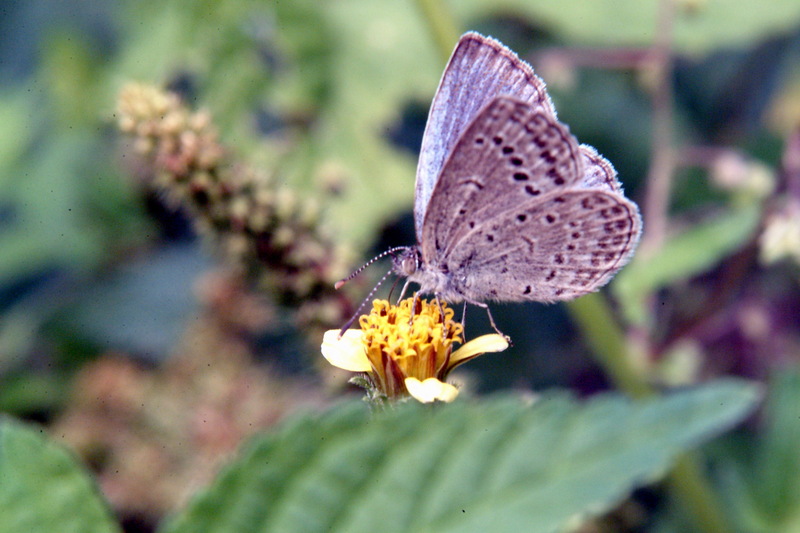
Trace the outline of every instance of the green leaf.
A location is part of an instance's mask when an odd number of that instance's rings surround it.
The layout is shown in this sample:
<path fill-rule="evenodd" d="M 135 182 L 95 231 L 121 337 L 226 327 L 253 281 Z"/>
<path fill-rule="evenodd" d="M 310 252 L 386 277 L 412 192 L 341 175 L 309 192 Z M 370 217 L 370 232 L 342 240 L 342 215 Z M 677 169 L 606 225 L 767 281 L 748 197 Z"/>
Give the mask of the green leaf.
<path fill-rule="evenodd" d="M 800 367 L 782 368 L 773 374 L 763 413 L 763 424 L 757 442 L 747 441 L 737 457 L 730 453 L 723 457 L 719 469 L 721 473 L 719 487 L 726 498 L 732 513 L 736 518 L 736 523 L 743 524 L 742 530 L 755 533 L 794 532 L 800 530 L 800 430 L 798 411 L 800 403 Z"/>
<path fill-rule="evenodd" d="M 0 412 L 19 414 L 20 415 L 56 411 L 63 403 L 68 394 L 69 390 L 67 379 L 62 375 L 45 374 L 21 371 L 16 373 L 6 373 L 0 381 Z M 6 361 L 0 360 L 0 366 Z"/>
<path fill-rule="evenodd" d="M 65 449 L 49 440 L 41 430 L 26 426 L 7 417 L 1 417 L 0 422 L 0 514 L 0 531 L 34 533 L 107 533 L 120 531 L 89 477 Z"/>
<path fill-rule="evenodd" d="M 450 3 L 462 20 L 473 20 L 479 16 L 516 14 L 527 16 L 539 26 L 545 27 L 565 40 L 588 45 L 627 46 L 640 46 L 652 44 L 658 24 L 660 0 L 564 0 L 557 2 L 546 0 L 507 0 L 489 3 L 482 0 L 463 1 Z M 746 42 L 761 39 L 792 30 L 800 17 L 800 4 L 794 0 L 772 0 L 767 10 L 763 4 L 734 0 L 700 0 L 692 2 L 677 2 L 674 26 L 674 43 L 678 50 L 698 53 L 725 46 L 744 46 Z"/>
<path fill-rule="evenodd" d="M 757 227 L 760 214 L 759 206 L 751 204 L 741 207 L 734 208 L 704 222 L 695 225 L 686 231 L 671 238 L 652 256 L 645 258 L 640 254 L 634 257 L 633 261 L 618 274 L 612 286 L 615 295 L 622 305 L 626 319 L 635 324 L 640 324 L 650 315 L 646 311 L 646 300 L 653 292 L 674 282 L 705 272 L 742 246 L 753 234 Z"/>
<path fill-rule="evenodd" d="M 531 405 L 515 397 L 497 397 L 476 405 L 463 401 L 433 409 L 413 404 L 369 417 L 363 404 L 342 406 L 323 415 L 300 418 L 278 432 L 255 440 L 206 492 L 197 497 L 185 512 L 176 516 L 161 529 L 162 533 L 323 531 L 340 532 L 542 532 L 559 530 L 611 508 L 634 488 L 663 474 L 677 454 L 732 426 L 752 408 L 758 396 L 757 388 L 738 381 L 724 381 L 637 404 L 619 395 L 603 395 L 583 404 L 565 393 L 548 393 Z"/>

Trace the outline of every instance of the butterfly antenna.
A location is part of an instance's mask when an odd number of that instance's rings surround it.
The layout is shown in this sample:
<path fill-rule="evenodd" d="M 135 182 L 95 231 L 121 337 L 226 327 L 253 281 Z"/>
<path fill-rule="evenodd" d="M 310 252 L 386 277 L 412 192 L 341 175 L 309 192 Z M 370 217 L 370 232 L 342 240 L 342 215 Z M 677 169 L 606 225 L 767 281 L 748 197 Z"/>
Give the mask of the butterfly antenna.
<path fill-rule="evenodd" d="M 362 310 L 370 299 L 372 298 L 377 290 L 392 272 L 390 269 L 377 283 L 373 289 L 369 293 L 359 306 L 353 316 L 344 324 L 339 333 L 338 338 L 340 339 L 353 323 L 360 314 Z M 352 274 L 349 278 L 345 278 L 341 283 L 353 278 Z M 361 267 L 356 273 L 360 272 L 365 267 Z M 366 266 L 375 261 L 373 260 L 369 262 Z M 387 252 L 381 255 L 386 255 Z"/>
<path fill-rule="evenodd" d="M 376 256 L 360 267 L 344 279 L 337 281 L 333 287 L 338 290 L 347 282 L 359 275 L 365 269 L 377 261 L 389 255 L 393 255 L 395 252 L 407 249 L 408 247 L 403 246 L 392 248 Z M 387 277 L 385 275 L 381 282 Z M 377 285 L 373 291 L 377 289 Z"/>

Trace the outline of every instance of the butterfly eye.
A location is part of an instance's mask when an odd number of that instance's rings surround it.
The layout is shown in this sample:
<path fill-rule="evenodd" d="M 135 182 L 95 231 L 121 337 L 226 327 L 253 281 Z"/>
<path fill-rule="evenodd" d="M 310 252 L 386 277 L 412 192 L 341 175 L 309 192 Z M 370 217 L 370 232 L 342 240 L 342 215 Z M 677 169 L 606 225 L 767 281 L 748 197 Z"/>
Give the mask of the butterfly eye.
<path fill-rule="evenodd" d="M 405 249 L 402 254 L 395 256 L 393 260 L 393 270 L 399 275 L 407 277 L 413 275 L 418 269 L 420 265 L 420 259 L 418 253 L 413 249 Z"/>
<path fill-rule="evenodd" d="M 403 258 L 403 269 L 410 274 L 413 274 L 417 269 L 419 265 L 418 260 L 416 254 L 412 255 L 408 255 Z"/>

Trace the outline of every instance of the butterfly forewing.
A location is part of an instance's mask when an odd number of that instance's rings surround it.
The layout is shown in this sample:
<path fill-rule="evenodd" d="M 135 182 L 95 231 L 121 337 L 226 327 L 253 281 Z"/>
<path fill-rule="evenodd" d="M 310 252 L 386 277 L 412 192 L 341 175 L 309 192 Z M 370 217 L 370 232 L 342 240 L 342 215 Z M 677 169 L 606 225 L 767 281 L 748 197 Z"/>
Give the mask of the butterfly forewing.
<path fill-rule="evenodd" d="M 565 127 L 549 114 L 530 104 L 508 97 L 498 97 L 488 103 L 480 112 L 462 135 L 444 166 L 431 198 L 424 222 L 421 242 L 423 259 L 432 263 L 461 245 L 461 241 L 478 226 L 531 201 L 540 201 L 551 192 L 577 187 L 583 174 L 581 153 L 575 140 Z"/>
<path fill-rule="evenodd" d="M 478 113 L 488 102 L 501 95 L 507 95 L 528 103 L 534 108 L 555 117 L 555 112 L 543 82 L 533 72 L 532 68 L 509 49 L 493 39 L 471 32 L 461 37 L 445 70 L 431 107 L 422 143 L 417 171 L 415 201 L 415 223 L 418 241 L 422 239 L 422 225 L 431 195 L 448 155 L 453 149 L 462 133 Z"/>

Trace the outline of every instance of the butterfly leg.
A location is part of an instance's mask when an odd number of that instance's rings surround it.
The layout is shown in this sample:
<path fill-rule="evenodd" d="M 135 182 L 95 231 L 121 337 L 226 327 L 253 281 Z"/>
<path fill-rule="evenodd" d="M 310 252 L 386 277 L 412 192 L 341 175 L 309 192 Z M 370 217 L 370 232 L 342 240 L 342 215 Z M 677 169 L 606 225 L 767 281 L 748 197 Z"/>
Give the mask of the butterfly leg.
<path fill-rule="evenodd" d="M 410 326 L 413 322 L 414 316 L 416 315 L 419 298 L 419 293 L 415 292 L 413 297 L 412 306 L 411 304 L 409 324 Z M 403 289 L 404 293 L 408 285 L 408 281 Z M 398 306 L 400 302 L 398 299 Z"/>
<path fill-rule="evenodd" d="M 409 285 L 412 282 L 409 280 L 407 278 L 400 293 L 398 299 L 397 304 L 399 305 L 408 289 Z M 414 297 L 413 308 L 417 307 L 416 306 L 417 298 L 417 293 L 415 293 Z M 396 282 L 395 285 L 396 287 Z"/>
<path fill-rule="evenodd" d="M 387 301 L 390 301 L 394 292 L 398 285 L 400 280 L 399 278 L 396 278 L 392 284 L 387 297 Z M 398 300 L 398 304 L 399 302 L 401 300 Z M 404 289 L 405 291 L 405 287 L 404 285 Z"/>
<path fill-rule="evenodd" d="M 486 310 L 491 325 L 495 332 L 504 338 L 509 342 L 509 345 L 513 345 L 513 344 L 510 338 L 499 330 L 495 323 L 492 315 L 489 308 L 488 304 L 481 302 L 473 301 L 469 301 L 469 303 L 477 306 L 482 308 Z"/>
<path fill-rule="evenodd" d="M 444 336 L 447 337 L 449 330 L 449 324 L 445 320 L 445 315 L 438 292 L 434 295 L 436 300 L 436 301 L 444 327 Z"/>

